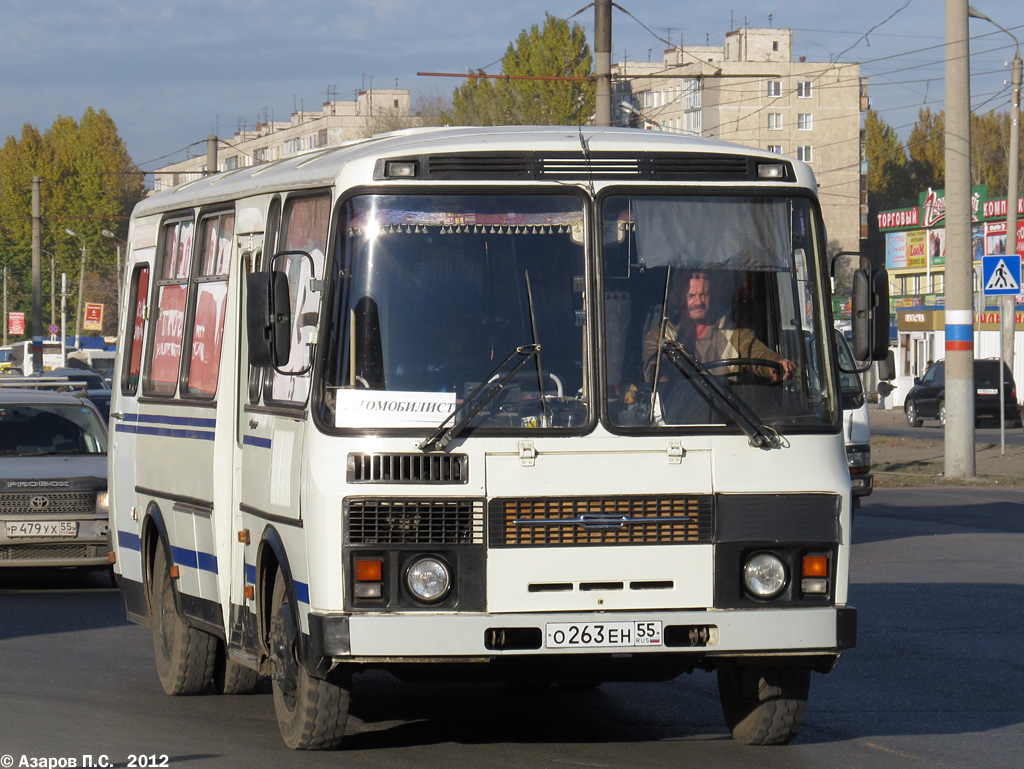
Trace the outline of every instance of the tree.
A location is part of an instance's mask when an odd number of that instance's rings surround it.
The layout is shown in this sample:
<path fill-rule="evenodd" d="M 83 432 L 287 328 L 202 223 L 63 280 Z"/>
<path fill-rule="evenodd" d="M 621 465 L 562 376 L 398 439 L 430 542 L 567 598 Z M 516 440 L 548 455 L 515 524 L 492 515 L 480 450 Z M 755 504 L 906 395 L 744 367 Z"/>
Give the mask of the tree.
<path fill-rule="evenodd" d="M 869 215 L 867 253 L 874 256 L 874 261 L 880 263 L 884 250 L 884 243 L 877 224 L 877 213 L 903 205 L 917 193 L 905 149 L 895 130 L 881 119 L 876 111 L 869 109 L 865 122 L 865 157 L 867 162 L 868 176 L 867 180 Z"/>
<path fill-rule="evenodd" d="M 574 81 L 511 79 L 518 77 L 572 77 L 589 78 L 592 73 L 592 54 L 582 27 L 578 24 L 546 14 L 543 29 L 536 25 L 520 33 L 515 43 L 510 43 L 502 61 L 502 73 L 510 78 L 506 80 L 492 80 L 480 77 L 470 79 L 452 94 L 452 112 L 445 115 L 447 123 L 461 125 L 539 124 L 562 125 L 582 125 L 590 119 L 594 111 L 595 87 L 592 81 Z"/>
<path fill-rule="evenodd" d="M 142 176 L 130 158 L 112 119 L 104 110 L 87 109 L 80 122 L 60 115 L 44 135 L 26 123 L 19 141 L 9 136 L 0 151 L 0 258 L 10 267 L 9 310 L 31 312 L 31 199 L 32 177 L 41 177 L 42 244 L 44 265 L 52 253 L 58 282 L 62 271 L 69 275 L 69 295 L 77 291 L 82 242 L 86 245 L 88 258 L 83 296 L 86 301 L 102 302 L 106 307 L 104 332 L 111 334 L 116 330 L 117 281 L 115 243 L 101 234 L 105 228 L 124 239 L 131 210 L 144 194 Z M 49 322 L 49 264 L 43 269 L 44 326 Z M 75 331 L 75 320 L 70 315 L 67 332 Z M 70 237 L 64 230 L 72 229 L 82 240 Z M 73 297 L 70 302 L 72 316 L 75 302 Z"/>
<path fill-rule="evenodd" d="M 868 110 L 865 123 L 865 151 L 868 169 L 868 188 L 870 205 L 878 210 L 883 210 L 897 206 L 916 193 L 911 174 L 905 149 L 895 130 L 881 119 L 876 111 Z"/>
<path fill-rule="evenodd" d="M 927 108 L 921 108 L 919 112 L 918 120 L 912 129 L 907 144 L 910 157 L 910 167 L 915 188 L 919 191 L 930 188 L 944 188 L 945 164 L 944 112 L 933 112 Z"/>

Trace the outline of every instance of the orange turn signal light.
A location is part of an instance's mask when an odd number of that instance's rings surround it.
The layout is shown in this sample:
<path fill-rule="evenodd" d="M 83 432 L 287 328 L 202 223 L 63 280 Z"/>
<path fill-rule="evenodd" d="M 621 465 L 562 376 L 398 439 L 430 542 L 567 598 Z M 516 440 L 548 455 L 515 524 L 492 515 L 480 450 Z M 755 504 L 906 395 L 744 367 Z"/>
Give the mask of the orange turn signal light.
<path fill-rule="evenodd" d="M 828 560 L 827 556 L 821 555 L 805 555 L 802 559 L 802 577 L 828 577 Z"/>
<path fill-rule="evenodd" d="M 382 560 L 357 560 L 355 563 L 355 579 L 360 582 L 373 581 L 377 582 L 382 581 Z"/>

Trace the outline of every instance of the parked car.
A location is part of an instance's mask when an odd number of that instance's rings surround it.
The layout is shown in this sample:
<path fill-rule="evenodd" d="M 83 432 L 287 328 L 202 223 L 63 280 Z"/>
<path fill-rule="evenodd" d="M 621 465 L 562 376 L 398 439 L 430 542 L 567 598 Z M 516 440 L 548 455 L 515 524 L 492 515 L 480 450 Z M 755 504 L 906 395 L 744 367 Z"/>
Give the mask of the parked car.
<path fill-rule="evenodd" d="M 5 376 L 2 381 L 4 386 L 49 390 L 55 392 L 68 392 L 88 399 L 97 409 L 106 425 L 109 421 L 110 404 L 112 391 L 102 375 L 89 369 L 69 368 L 51 369 L 40 374 L 30 375 L 26 377 Z"/>
<path fill-rule="evenodd" d="M 1008 423 L 1021 426 L 1021 408 L 1017 398 L 1016 385 L 1008 366 L 997 359 L 975 359 L 974 364 L 975 422 L 985 418 L 998 420 L 1000 416 L 999 387 L 999 371 L 1001 365 L 1003 373 L 1005 419 Z M 946 423 L 945 382 L 945 360 L 939 360 L 932 364 L 921 378 L 914 378 L 914 386 L 906 396 L 904 410 L 908 424 L 912 427 L 920 427 L 924 419 L 937 419 L 944 427 Z"/>
<path fill-rule="evenodd" d="M 0 567 L 31 566 L 56 567 L 108 567 L 107 434 L 105 422 L 90 401 L 78 395 L 41 388 L 29 389 L 8 387 L 0 377 L 0 456 Z"/>

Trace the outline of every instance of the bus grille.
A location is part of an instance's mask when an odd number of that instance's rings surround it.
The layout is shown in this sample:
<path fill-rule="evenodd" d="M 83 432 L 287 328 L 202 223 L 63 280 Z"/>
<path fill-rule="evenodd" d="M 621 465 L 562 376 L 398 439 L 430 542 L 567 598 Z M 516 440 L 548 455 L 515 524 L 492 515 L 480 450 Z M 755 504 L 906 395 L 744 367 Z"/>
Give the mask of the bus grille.
<path fill-rule="evenodd" d="M 347 479 L 349 483 L 398 483 L 453 484 L 466 483 L 468 479 L 468 456 L 463 454 L 383 454 L 349 453 L 347 464 Z"/>
<path fill-rule="evenodd" d="M 434 545 L 483 544 L 483 502 L 476 500 L 390 499 L 347 499 L 345 503 L 347 527 L 346 545 Z"/>
<path fill-rule="evenodd" d="M 711 543 L 714 531 L 712 497 L 700 495 L 654 497 L 642 496 L 620 497 L 519 499 L 494 499 L 489 506 L 489 540 L 492 547 L 676 544 L 689 543 Z"/>
<path fill-rule="evenodd" d="M 107 556 L 108 548 L 107 544 L 72 544 L 31 544 L 6 546 L 0 547 L 0 564 L 4 561 L 66 559 L 101 558 Z"/>
<path fill-rule="evenodd" d="M 30 492 L 6 493 L 0 494 L 0 515 L 52 514 L 69 515 L 96 514 L 96 491 L 58 491 L 34 490 Z"/>

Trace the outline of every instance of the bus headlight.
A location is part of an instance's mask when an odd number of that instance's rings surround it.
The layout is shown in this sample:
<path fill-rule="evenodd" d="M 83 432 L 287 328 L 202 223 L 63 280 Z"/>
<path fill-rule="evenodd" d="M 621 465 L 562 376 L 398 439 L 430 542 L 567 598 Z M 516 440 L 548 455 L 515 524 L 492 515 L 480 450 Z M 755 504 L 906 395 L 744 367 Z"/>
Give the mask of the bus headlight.
<path fill-rule="evenodd" d="M 846 449 L 848 465 L 851 474 L 861 474 L 866 473 L 870 470 L 871 460 L 871 451 L 869 445 L 848 445 Z"/>
<path fill-rule="evenodd" d="M 109 515 L 108 491 L 96 491 L 95 509 L 97 514 L 102 515 Z"/>
<path fill-rule="evenodd" d="M 448 566 L 439 559 L 434 557 L 423 557 L 413 562 L 409 567 L 406 573 L 406 584 L 411 594 L 418 599 L 427 603 L 434 603 L 443 599 L 450 592 L 452 584 L 450 572 Z"/>
<path fill-rule="evenodd" d="M 762 552 L 753 555 L 747 559 L 743 569 L 743 580 L 748 591 L 756 597 L 766 599 L 776 596 L 785 588 L 787 579 L 785 566 L 779 557 L 771 553 Z"/>

